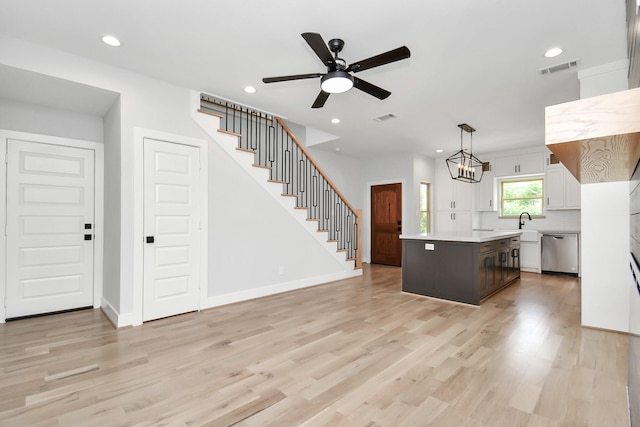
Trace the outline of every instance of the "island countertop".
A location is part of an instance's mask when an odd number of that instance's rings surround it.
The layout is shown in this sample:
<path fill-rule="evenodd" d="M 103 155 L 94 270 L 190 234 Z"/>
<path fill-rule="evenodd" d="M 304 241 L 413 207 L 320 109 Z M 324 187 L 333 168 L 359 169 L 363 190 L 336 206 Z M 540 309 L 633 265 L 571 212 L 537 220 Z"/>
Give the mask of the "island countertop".
<path fill-rule="evenodd" d="M 466 242 L 479 243 L 503 239 L 518 236 L 522 233 L 518 231 L 472 231 L 471 233 L 465 234 L 440 234 L 430 233 L 408 234 L 399 235 L 401 239 L 414 240 L 437 241 Z"/>

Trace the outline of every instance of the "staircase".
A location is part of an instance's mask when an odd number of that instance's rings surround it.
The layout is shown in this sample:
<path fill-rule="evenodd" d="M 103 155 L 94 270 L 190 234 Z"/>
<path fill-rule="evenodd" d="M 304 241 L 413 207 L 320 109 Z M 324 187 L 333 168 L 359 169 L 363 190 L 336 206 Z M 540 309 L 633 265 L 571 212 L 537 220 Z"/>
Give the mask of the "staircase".
<path fill-rule="evenodd" d="M 338 253 L 344 253 L 344 261 L 352 263 L 355 270 L 362 269 L 361 252 L 361 211 L 354 209 L 312 158 L 304 147 L 281 118 L 205 94 L 200 94 L 199 113 L 208 116 L 218 127 L 216 131 L 229 137 L 236 143 L 235 151 L 247 153 L 253 156 L 252 167 L 268 170 L 268 182 L 282 185 L 281 197 L 294 198 L 294 210 L 306 212 L 306 222 L 318 223 L 314 230 L 322 236 L 326 236 L 326 241 Z"/>

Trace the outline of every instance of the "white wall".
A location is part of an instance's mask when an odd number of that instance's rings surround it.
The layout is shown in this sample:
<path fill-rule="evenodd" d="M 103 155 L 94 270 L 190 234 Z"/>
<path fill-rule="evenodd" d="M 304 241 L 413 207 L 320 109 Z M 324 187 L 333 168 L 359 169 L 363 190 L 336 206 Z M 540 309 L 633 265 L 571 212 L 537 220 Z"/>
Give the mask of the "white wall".
<path fill-rule="evenodd" d="M 56 109 L 19 101 L 0 98 L 0 128 L 17 131 L 97 142 L 103 142 L 103 118 L 97 116 Z"/>
<path fill-rule="evenodd" d="M 209 210 L 211 220 L 209 226 L 209 277 L 208 294 L 210 298 L 278 284 L 292 283 L 300 280 L 340 273 L 345 270 L 345 263 L 339 263 L 305 231 L 297 221 L 241 168 L 215 143 L 211 143 L 209 152 L 210 174 Z M 269 184 L 278 187 L 282 184 Z"/>
<path fill-rule="evenodd" d="M 628 60 L 622 60 L 578 71 L 578 78 L 580 81 L 580 99 L 626 90 L 628 89 Z"/>
<path fill-rule="evenodd" d="M 409 199 L 407 205 L 408 212 L 406 222 L 403 227 L 403 233 L 412 234 L 419 233 L 419 214 L 420 208 L 419 204 L 420 188 L 420 183 L 425 182 L 431 184 L 431 198 L 430 202 L 431 210 L 431 220 L 430 229 L 434 230 L 434 224 L 433 220 L 434 214 L 433 210 L 434 208 L 435 159 L 421 155 L 415 155 L 413 159 L 413 180 L 411 184 L 411 191 L 408 195 Z"/>
<path fill-rule="evenodd" d="M 525 218 L 525 223 L 524 228 L 528 229 L 544 231 L 581 231 L 581 210 L 546 210 L 544 218 L 532 218 L 532 222 Z M 508 218 L 499 218 L 498 212 L 478 212 L 479 224 L 477 228 L 488 229 L 509 229 L 513 230 L 518 228 L 518 219 Z"/>
<path fill-rule="evenodd" d="M 314 147 L 306 147 L 310 154 L 326 174 L 355 209 L 362 209 L 366 206 L 363 205 L 363 179 L 362 175 L 363 161 L 343 154 L 340 152 L 321 150 Z"/>
<path fill-rule="evenodd" d="M 121 291 L 120 280 L 121 275 L 120 264 L 120 249 L 122 241 L 121 231 L 121 164 L 120 160 L 121 150 L 121 103 L 119 98 L 107 113 L 104 119 L 105 171 L 105 210 L 104 214 L 105 222 L 104 227 L 106 231 L 104 244 L 103 297 L 114 309 L 120 312 Z"/>
<path fill-rule="evenodd" d="M 629 301 L 628 297 L 629 275 L 628 263 L 629 257 L 629 182 L 582 184 L 581 189 L 581 219 L 582 227 L 581 242 L 582 290 L 582 323 L 587 326 L 627 332 L 629 328 Z M 618 61 L 613 63 L 583 70 L 579 73 L 581 98 L 599 95 L 629 89 L 626 71 L 627 61 Z"/>
<path fill-rule="evenodd" d="M 629 285 L 630 281 L 629 260 L 629 182 L 614 182 L 612 183 L 583 184 L 581 193 L 582 201 L 582 248 L 581 257 L 582 279 L 582 325 L 625 332 L 629 329 Z"/>

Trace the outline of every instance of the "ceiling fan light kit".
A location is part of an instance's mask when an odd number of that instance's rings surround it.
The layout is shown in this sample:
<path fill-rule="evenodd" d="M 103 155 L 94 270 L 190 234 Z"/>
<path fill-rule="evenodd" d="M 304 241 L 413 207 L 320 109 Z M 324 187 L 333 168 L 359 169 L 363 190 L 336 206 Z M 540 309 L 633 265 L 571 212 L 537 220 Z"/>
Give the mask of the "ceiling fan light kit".
<path fill-rule="evenodd" d="M 353 77 L 346 72 L 341 70 L 338 70 L 329 72 L 321 78 L 321 89 L 325 92 L 332 94 L 333 93 L 343 93 L 349 90 L 353 87 Z"/>
<path fill-rule="evenodd" d="M 388 91 L 356 77 L 351 74 L 411 57 L 410 50 L 405 46 L 347 65 L 343 59 L 337 56 L 344 46 L 344 41 L 340 39 L 332 39 L 326 44 L 319 33 L 302 33 L 301 35 L 323 63 L 327 69 L 327 73 L 314 73 L 262 78 L 263 83 L 270 83 L 321 77 L 321 90 L 311 108 L 322 108 L 331 93 L 343 93 L 354 87 L 379 99 L 385 99 L 392 93 Z"/>
<path fill-rule="evenodd" d="M 445 160 L 452 179 L 470 183 L 477 183 L 481 181 L 484 171 L 483 164 L 472 152 L 472 136 L 475 129 L 465 123 L 457 125 L 461 129 L 460 150 Z M 463 130 L 471 135 L 470 151 L 468 152 L 463 149 Z"/>

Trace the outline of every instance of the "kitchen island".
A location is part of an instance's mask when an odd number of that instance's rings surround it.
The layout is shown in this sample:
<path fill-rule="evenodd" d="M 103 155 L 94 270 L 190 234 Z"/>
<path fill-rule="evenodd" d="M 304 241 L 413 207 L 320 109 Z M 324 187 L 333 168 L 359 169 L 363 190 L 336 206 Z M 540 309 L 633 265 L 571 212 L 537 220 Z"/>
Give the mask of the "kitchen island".
<path fill-rule="evenodd" d="M 467 235 L 448 235 L 429 234 L 401 235 L 403 248 L 402 261 L 402 291 L 476 305 L 484 299 L 508 285 L 520 277 L 519 253 L 520 247 L 520 232 L 475 231 Z"/>

